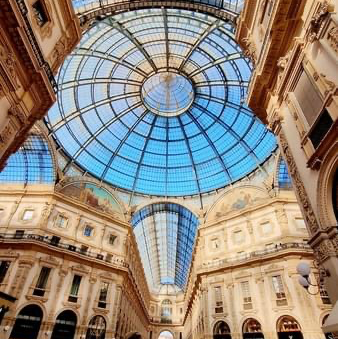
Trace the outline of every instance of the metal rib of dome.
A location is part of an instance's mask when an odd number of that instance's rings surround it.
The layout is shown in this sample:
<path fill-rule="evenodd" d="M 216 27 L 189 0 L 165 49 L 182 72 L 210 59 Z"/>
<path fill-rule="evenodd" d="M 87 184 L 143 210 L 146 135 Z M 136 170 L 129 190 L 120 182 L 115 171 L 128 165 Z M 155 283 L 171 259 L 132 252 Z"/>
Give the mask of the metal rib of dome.
<path fill-rule="evenodd" d="M 181 196 L 205 193 L 225 186 L 247 175 L 267 159 L 276 146 L 274 137 L 244 104 L 251 71 L 249 63 L 234 40 L 234 28 L 229 24 L 204 14 L 174 9 L 151 9 L 128 12 L 103 20 L 85 34 L 79 45 L 65 61 L 58 74 L 59 91 L 57 103 L 50 110 L 47 120 L 51 132 L 72 160 L 85 170 L 100 179 L 118 187 L 143 194 L 163 196 Z M 142 91 L 148 79 L 164 72 L 185 77 L 192 85 L 194 94 L 191 104 L 187 98 L 188 88 L 178 94 L 178 106 L 188 109 L 165 116 L 162 109 L 158 114 L 149 108 L 142 99 Z M 177 90 L 172 96 L 177 96 Z"/>

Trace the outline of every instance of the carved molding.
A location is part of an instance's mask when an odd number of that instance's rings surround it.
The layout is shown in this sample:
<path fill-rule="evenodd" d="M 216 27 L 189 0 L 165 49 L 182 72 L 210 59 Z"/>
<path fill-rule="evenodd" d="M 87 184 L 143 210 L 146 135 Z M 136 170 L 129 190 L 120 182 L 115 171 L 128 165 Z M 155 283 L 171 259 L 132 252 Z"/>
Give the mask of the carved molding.
<path fill-rule="evenodd" d="M 337 27 L 332 27 L 329 31 L 327 37 L 328 42 L 329 40 L 330 45 L 335 52 L 336 53 L 338 53 L 338 27 L 336 26 Z"/>
<path fill-rule="evenodd" d="M 257 60 L 257 49 L 255 44 L 251 35 L 249 35 L 249 36 L 242 39 L 242 41 L 245 47 L 244 56 L 248 57 L 252 61 L 253 65 L 255 65 Z"/>
<path fill-rule="evenodd" d="M 324 2 L 320 3 L 318 8 L 311 20 L 309 28 L 309 41 L 312 42 L 318 39 L 320 34 L 320 31 L 326 18 L 328 17 L 330 8 L 329 2 L 325 0 Z"/>
<path fill-rule="evenodd" d="M 297 167 L 296 163 L 292 154 L 285 136 L 282 130 L 279 134 L 279 139 L 281 148 L 284 155 L 284 158 L 287 163 L 290 174 L 293 180 L 293 184 L 299 199 L 300 204 L 303 211 L 304 218 L 311 234 L 315 233 L 319 230 L 319 226 L 314 212 L 310 201 L 307 194 L 303 183 L 299 173 Z"/>
<path fill-rule="evenodd" d="M 12 138 L 13 135 L 15 131 L 11 123 L 8 120 L 7 124 L 0 133 L 0 151 L 7 146 L 7 145 Z"/>

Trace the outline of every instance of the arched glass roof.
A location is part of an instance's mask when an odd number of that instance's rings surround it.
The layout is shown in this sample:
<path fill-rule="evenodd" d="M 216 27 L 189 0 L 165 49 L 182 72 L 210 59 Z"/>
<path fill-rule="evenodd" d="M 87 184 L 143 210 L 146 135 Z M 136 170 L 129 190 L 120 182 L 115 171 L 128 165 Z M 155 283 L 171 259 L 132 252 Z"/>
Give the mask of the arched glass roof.
<path fill-rule="evenodd" d="M 161 292 L 163 285 L 170 285 L 174 287 L 176 291 L 184 289 L 189 271 L 195 240 L 197 229 L 199 222 L 196 216 L 183 206 L 171 203 L 156 203 L 158 204 L 149 205 L 136 212 L 131 220 L 133 228 L 148 284 L 152 291 L 157 292 Z"/>
<path fill-rule="evenodd" d="M 73 161 L 99 179 L 121 188 L 143 194 L 163 196 L 181 196 L 205 193 L 225 186 L 243 177 L 254 170 L 267 159 L 276 146 L 274 137 L 244 104 L 251 71 L 249 61 L 244 57 L 234 39 L 234 28 L 228 23 L 200 13 L 163 8 L 133 11 L 105 19 L 85 34 L 79 45 L 65 61 L 58 74 L 59 91 L 57 101 L 48 114 L 47 122 L 52 134 Z"/>
<path fill-rule="evenodd" d="M 39 135 L 31 134 L 26 140 L 20 148 L 15 153 L 10 156 L 4 169 L 0 173 L 0 183 L 15 183 L 38 184 L 52 184 L 55 180 L 55 175 L 52 156 L 45 139 Z"/>

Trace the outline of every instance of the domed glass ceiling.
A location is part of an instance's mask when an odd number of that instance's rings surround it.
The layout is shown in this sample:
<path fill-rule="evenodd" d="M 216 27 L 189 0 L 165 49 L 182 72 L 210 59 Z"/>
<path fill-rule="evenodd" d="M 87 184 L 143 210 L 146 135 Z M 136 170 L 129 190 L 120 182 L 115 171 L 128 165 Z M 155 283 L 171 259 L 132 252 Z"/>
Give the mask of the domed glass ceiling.
<path fill-rule="evenodd" d="M 204 14 L 180 10 L 162 8 L 128 12 L 101 21 L 84 35 L 79 45 L 65 61 L 58 74 L 59 91 L 57 101 L 48 114 L 47 122 L 51 132 L 73 162 L 98 178 L 120 188 L 144 194 L 164 196 L 180 196 L 204 193 L 223 187 L 247 175 L 267 159 L 276 146 L 274 137 L 244 104 L 251 71 L 249 63 L 234 40 L 234 28 L 229 24 Z"/>

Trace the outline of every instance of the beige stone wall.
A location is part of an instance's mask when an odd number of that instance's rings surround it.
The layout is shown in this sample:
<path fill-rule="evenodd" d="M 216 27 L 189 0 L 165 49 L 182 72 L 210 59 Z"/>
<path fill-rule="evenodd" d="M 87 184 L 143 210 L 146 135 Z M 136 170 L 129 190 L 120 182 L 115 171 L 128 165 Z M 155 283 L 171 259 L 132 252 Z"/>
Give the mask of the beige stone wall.
<path fill-rule="evenodd" d="M 185 325 L 185 336 L 195 338 L 208 338 L 212 336 L 214 326 L 219 321 L 225 321 L 229 326 L 233 338 L 242 338 L 242 328 L 246 319 L 253 318 L 260 322 L 265 338 L 277 338 L 276 326 L 279 318 L 286 315 L 294 317 L 299 323 L 305 339 L 324 338 L 321 328 L 323 318 L 331 309 L 331 305 L 324 304 L 319 294 L 313 296 L 309 294 L 299 285 L 296 267 L 300 261 L 308 262 L 314 272 L 312 251 L 307 244 L 309 237 L 301 212 L 292 191 L 280 191 L 273 198 L 257 187 L 252 186 L 245 188 L 237 188 L 220 199 L 208 213 L 205 224 L 201 225 L 193 267 L 186 295 L 187 307 L 189 311 Z M 278 300 L 273 287 L 272 276 L 281 276 L 286 296 L 282 306 Z M 243 301 L 242 282 L 248 282 L 251 300 L 250 306 Z M 216 287 L 221 290 L 223 312 L 216 312 Z M 313 287 L 309 292 L 316 293 L 317 289 Z M 247 205 L 243 201 L 243 193 L 246 199 Z M 312 275 L 312 282 L 316 281 Z M 233 202 L 238 202 L 233 206 Z"/>
<path fill-rule="evenodd" d="M 62 311 L 68 309 L 73 310 L 78 317 L 76 338 L 81 338 L 86 332 L 89 321 L 96 315 L 103 315 L 107 324 L 106 338 L 114 337 L 116 331 L 116 338 L 124 338 L 128 332 L 139 331 L 145 339 L 148 323 L 147 310 L 149 303 L 149 295 L 138 253 L 128 223 L 122 221 L 123 215 L 115 217 L 88 207 L 84 204 L 54 191 L 54 186 L 46 185 L 38 185 L 22 187 L 22 185 L 2 185 L 0 197 L 0 228 L 3 239 L 0 243 L 0 260 L 10 261 L 9 271 L 0 287 L 1 291 L 14 296 L 18 299 L 12 312 L 7 314 L 2 326 L 7 339 L 9 336 L 17 314 L 26 304 L 38 304 L 44 311 L 42 327 L 40 333 L 41 339 L 51 335 L 56 317 Z M 42 266 L 51 268 L 45 293 L 43 297 L 32 295 Z M 70 302 L 68 299 L 74 274 L 82 276 L 77 302 Z M 98 306 L 100 289 L 103 281 L 109 284 L 106 309 Z M 67 222 L 61 227 L 58 223 L 59 216 L 67 217 Z M 51 245 L 52 236 L 60 238 L 58 246 Z M 109 236 L 112 232 L 116 237 L 114 244 L 109 244 Z M 84 230 L 88 226 L 92 227 L 91 236 L 86 236 Z M 15 231 L 25 231 L 21 238 L 15 238 Z"/>

